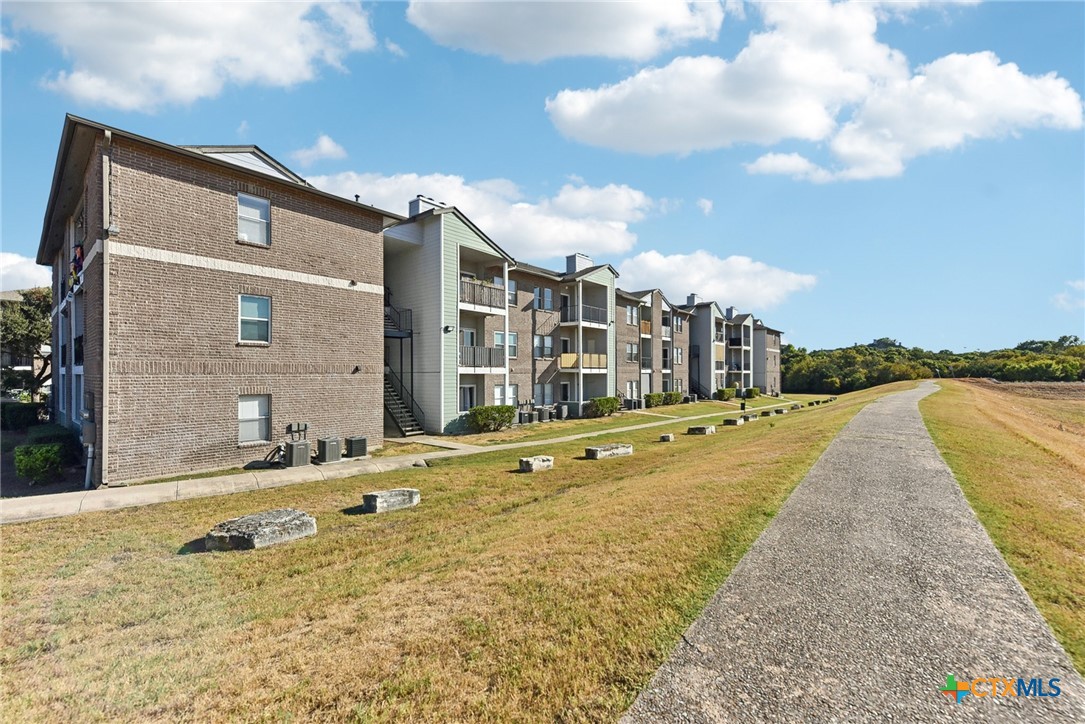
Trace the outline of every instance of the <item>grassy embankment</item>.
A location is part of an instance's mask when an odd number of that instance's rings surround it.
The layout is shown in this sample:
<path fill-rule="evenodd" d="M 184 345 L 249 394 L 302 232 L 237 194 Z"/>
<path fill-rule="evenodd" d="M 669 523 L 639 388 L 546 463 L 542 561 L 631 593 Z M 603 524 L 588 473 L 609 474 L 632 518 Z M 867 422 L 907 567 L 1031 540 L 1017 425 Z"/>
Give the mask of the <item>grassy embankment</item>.
<path fill-rule="evenodd" d="M 966 497 L 995 544 L 1053 630 L 1079 671 L 1085 674 L 1085 400 L 1029 398 L 993 386 L 955 381 L 940 381 L 943 390 L 922 400 L 919 407 L 935 442 L 959 482 Z"/>
<path fill-rule="evenodd" d="M 676 443 L 657 443 L 661 432 L 684 432 L 687 423 L 592 439 L 635 443 L 635 456 L 595 462 L 582 460 L 584 441 L 443 460 L 433 467 L 6 526 L 2 532 L 3 614 L 0 618 L 0 720 L 213 720 L 259 718 L 274 720 L 608 720 L 620 716 L 840 428 L 870 399 L 915 384 L 903 383 L 841 397 L 831 405 L 724 430 L 712 437 L 679 435 Z M 217 521 L 284 505 L 316 515 L 319 534 L 290 544 L 244 553 L 198 553 L 200 539 Z M 363 491 L 401 486 L 421 488 L 423 501 L 418 508 L 380 516 L 355 515 Z M 517 456 L 537 453 L 554 454 L 556 469 L 535 475 L 514 474 Z"/>

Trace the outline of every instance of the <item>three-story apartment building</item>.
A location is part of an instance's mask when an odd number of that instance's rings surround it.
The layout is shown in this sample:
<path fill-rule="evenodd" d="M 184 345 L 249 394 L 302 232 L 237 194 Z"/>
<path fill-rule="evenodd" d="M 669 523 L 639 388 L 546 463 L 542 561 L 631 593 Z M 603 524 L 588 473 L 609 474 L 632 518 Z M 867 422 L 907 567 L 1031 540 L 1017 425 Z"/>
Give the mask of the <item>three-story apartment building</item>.
<path fill-rule="evenodd" d="M 618 289 L 616 293 L 617 315 L 615 322 L 617 333 L 618 374 L 617 392 L 627 400 L 642 399 L 644 394 L 658 392 L 688 392 L 689 319 L 692 315 L 689 311 L 672 305 L 659 289 L 630 292 Z"/>
<path fill-rule="evenodd" d="M 84 443 L 95 447 L 93 481 L 110 484 L 178 473 L 241 466 L 264 457 L 282 438 L 289 422 L 308 422 L 311 436 L 367 436 L 374 448 L 382 442 L 380 361 L 383 282 L 382 227 L 402 217 L 316 190 L 256 147 L 177 147 L 72 116 L 66 116 L 37 257 L 38 263 L 52 266 L 54 294 L 54 403 L 56 420 L 82 430 Z"/>

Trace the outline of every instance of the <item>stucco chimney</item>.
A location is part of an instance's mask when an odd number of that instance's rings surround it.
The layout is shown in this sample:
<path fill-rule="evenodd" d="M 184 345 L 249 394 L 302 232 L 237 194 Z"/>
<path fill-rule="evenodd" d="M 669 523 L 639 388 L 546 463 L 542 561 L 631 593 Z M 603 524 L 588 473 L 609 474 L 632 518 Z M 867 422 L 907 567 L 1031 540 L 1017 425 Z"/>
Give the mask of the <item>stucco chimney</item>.
<path fill-rule="evenodd" d="M 693 306 L 701 303 L 702 300 L 699 294 L 692 293 L 687 296 L 687 306 Z"/>
<path fill-rule="evenodd" d="M 429 197 L 419 195 L 409 202 L 409 216 L 413 217 L 432 208 L 444 208 L 447 206 L 444 203 L 436 201 Z"/>
<path fill-rule="evenodd" d="M 566 257 L 566 274 L 573 274 L 587 268 L 591 267 L 594 263 L 592 259 L 584 254 L 576 253 Z"/>

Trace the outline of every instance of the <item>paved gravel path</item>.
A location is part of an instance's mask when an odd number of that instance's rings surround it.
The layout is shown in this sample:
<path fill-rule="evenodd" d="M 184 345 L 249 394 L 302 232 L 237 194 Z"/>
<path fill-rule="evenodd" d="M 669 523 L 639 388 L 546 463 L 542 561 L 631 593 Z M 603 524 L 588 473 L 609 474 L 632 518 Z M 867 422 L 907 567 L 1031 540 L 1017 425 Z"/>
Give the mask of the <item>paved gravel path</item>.
<path fill-rule="evenodd" d="M 1085 684 L 975 517 L 921 421 L 917 401 L 938 389 L 927 381 L 914 390 L 887 396 L 866 407 L 844 428 L 731 575 L 624 718 L 625 722 L 804 721 L 984 721 L 1085 722 Z M 961 680 L 979 677 L 1044 678 L 1061 678 L 1058 698 L 968 696 L 958 705 L 939 693 L 949 673 Z"/>

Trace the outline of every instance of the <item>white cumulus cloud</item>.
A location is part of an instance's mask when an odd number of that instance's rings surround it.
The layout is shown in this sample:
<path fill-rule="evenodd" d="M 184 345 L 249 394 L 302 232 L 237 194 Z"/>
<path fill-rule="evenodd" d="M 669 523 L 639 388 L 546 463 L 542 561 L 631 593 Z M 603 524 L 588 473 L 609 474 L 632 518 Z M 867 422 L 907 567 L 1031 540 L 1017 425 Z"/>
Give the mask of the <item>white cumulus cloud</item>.
<path fill-rule="evenodd" d="M 594 255 L 613 255 L 627 252 L 636 244 L 637 236 L 628 226 L 642 219 L 655 208 L 654 200 L 642 192 L 625 185 L 594 187 L 581 183 L 567 183 L 553 196 L 531 200 L 526 198 L 515 182 L 500 178 L 470 182 L 459 176 L 439 174 L 398 174 L 390 176 L 370 173 L 345 172 L 340 174 L 312 177 L 307 180 L 318 188 L 351 199 L 357 194 L 363 203 L 406 214 L 408 201 L 420 194 L 459 208 L 491 238 L 517 259 L 543 261 L 578 252 Z"/>
<path fill-rule="evenodd" d="M 799 153 L 768 153 L 746 166 L 750 173 L 777 173 L 812 182 L 899 176 L 908 161 L 923 154 L 955 148 L 973 139 L 997 138 L 1032 128 L 1081 129 L 1082 99 L 1066 80 L 1052 73 L 1033 77 L 989 52 L 950 54 L 912 71 L 904 54 L 876 39 L 879 20 L 898 17 L 924 3 L 871 3 L 810 1 L 756 3 L 765 25 L 732 60 L 713 56 L 679 57 L 662 67 L 648 67 L 617 83 L 594 88 L 562 90 L 546 101 L 546 109 L 556 128 L 566 137 L 588 144 L 644 154 L 685 153 L 723 148 L 742 143 L 770 146 L 785 140 L 827 145 L 833 163 L 823 168 Z"/>
<path fill-rule="evenodd" d="M 50 268 L 37 265 L 34 259 L 9 252 L 0 252 L 0 291 L 10 291 L 52 285 Z"/>
<path fill-rule="evenodd" d="M 1067 311 L 1076 311 L 1085 309 L 1085 280 L 1073 280 L 1065 283 L 1070 289 L 1059 292 L 1052 297 L 1052 303 L 1058 308 Z"/>
<path fill-rule="evenodd" d="M 78 102 L 127 110 L 152 111 L 163 105 L 184 104 L 217 96 L 227 84 L 288 87 L 314 79 L 322 65 L 340 70 L 347 53 L 372 49 L 376 43 L 367 15 L 358 2 L 319 3 L 307 2 L 265 3 L 229 2 L 64 3 L 6 3 L 4 10 L 15 32 L 32 31 L 49 37 L 71 62 L 71 68 L 59 70 L 44 79 L 44 85 Z"/>
<path fill-rule="evenodd" d="M 591 56 L 638 60 L 646 60 L 670 48 L 695 40 L 715 40 L 724 18 L 724 8 L 719 1 L 639 0 L 631 2 L 441 2 L 412 0 L 407 11 L 408 20 L 441 45 L 499 57 L 507 61 L 536 62 L 558 57 Z"/>
<path fill-rule="evenodd" d="M 344 148 L 327 135 L 321 134 L 312 147 L 295 150 L 289 155 L 303 167 L 307 167 L 320 160 L 347 158 L 347 153 Z"/>
<path fill-rule="evenodd" d="M 384 44 L 386 50 L 399 57 L 406 57 L 407 55 L 406 51 L 399 45 L 390 39 L 385 39 Z"/>
<path fill-rule="evenodd" d="M 714 205 L 713 201 L 705 198 L 699 198 L 696 203 L 704 215 L 707 216 L 711 214 L 713 210 Z"/>
<path fill-rule="evenodd" d="M 734 255 L 722 258 L 708 251 L 698 250 L 688 254 L 665 254 L 653 250 L 640 253 L 621 262 L 618 268 L 623 288 L 630 289 L 659 287 L 673 303 L 684 303 L 690 293 L 697 293 L 706 301 L 717 301 L 721 307 L 734 306 L 743 311 L 758 313 L 778 305 L 795 293 L 812 289 L 818 281 L 814 275 L 797 273 L 769 265 L 746 256 Z"/>

